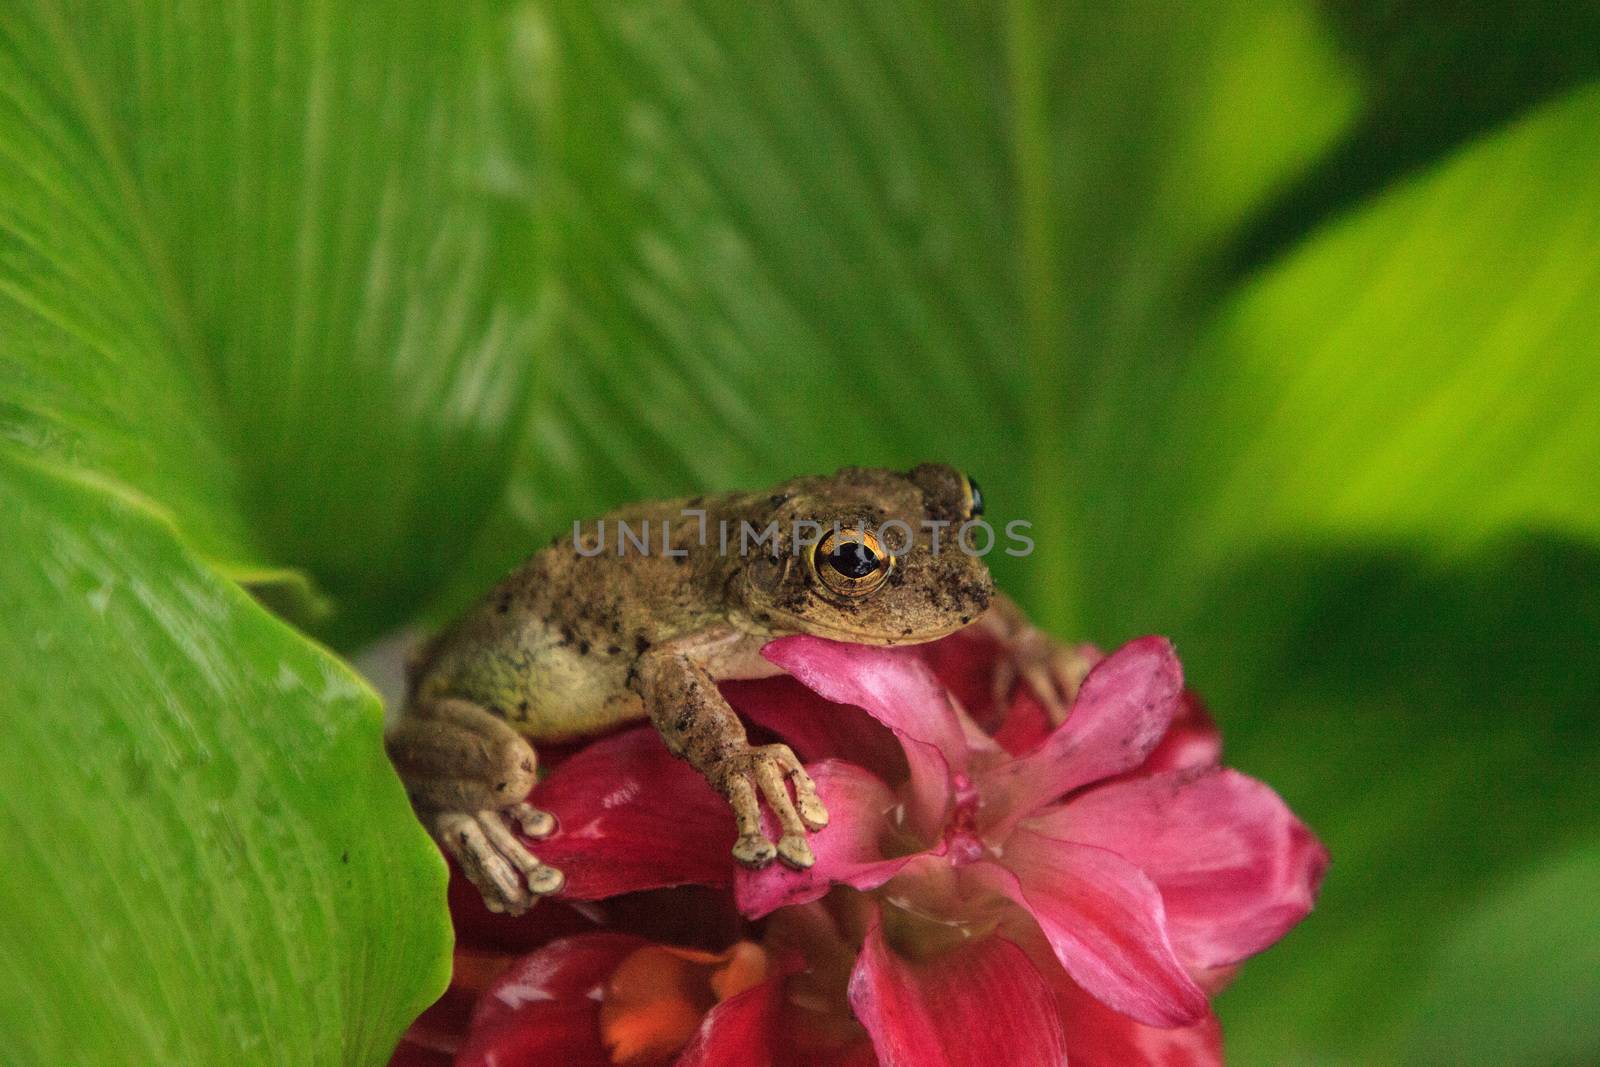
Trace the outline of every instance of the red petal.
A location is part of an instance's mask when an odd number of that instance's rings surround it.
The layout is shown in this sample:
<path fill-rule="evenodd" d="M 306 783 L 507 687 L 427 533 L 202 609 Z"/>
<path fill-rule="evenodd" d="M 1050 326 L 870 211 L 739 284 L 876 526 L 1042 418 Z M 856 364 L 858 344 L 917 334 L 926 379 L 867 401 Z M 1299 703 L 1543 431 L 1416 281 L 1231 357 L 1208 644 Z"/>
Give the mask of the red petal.
<path fill-rule="evenodd" d="M 809 870 L 795 871 L 775 863 L 759 871 L 740 870 L 735 876 L 735 891 L 740 910 L 749 918 L 759 918 L 781 907 L 809 902 L 823 897 L 834 883 L 846 883 L 864 891 L 884 884 L 919 853 L 889 859 L 884 852 L 884 836 L 891 829 L 896 797 L 883 783 L 865 770 L 843 762 L 830 761 L 808 768 L 830 815 L 830 825 L 810 838 L 817 862 Z M 764 826 L 770 836 L 779 830 L 770 812 L 763 812 Z"/>
<path fill-rule="evenodd" d="M 777 976 L 717 1004 L 708 1012 L 694 1038 L 676 1060 L 677 1067 L 723 1067 L 736 1064 L 742 1067 L 762 1067 L 772 1062 L 774 1037 L 785 979 Z"/>
<path fill-rule="evenodd" d="M 996 741 L 1009 755 L 1018 756 L 1034 751 L 1051 735 L 1052 728 L 1048 711 L 1028 686 L 1018 686 L 1002 724 L 994 735 Z"/>
<path fill-rule="evenodd" d="M 1130 863 L 1105 849 L 1047 838 L 1020 828 L 1005 841 L 1001 867 L 987 861 L 973 866 L 996 889 L 1026 909 L 1036 920 L 1063 967 L 1077 982 L 1108 1006 L 1152 1026 L 1173 1026 L 1192 1023 L 1208 1012 L 1208 1000 L 1177 960 L 1167 935 L 1161 895 L 1149 879 Z"/>
<path fill-rule="evenodd" d="M 762 650 L 763 656 L 830 701 L 855 705 L 895 732 L 904 746 L 910 770 L 909 822 L 917 833 L 934 834 L 943 821 L 950 794 L 950 773 L 965 773 L 970 745 L 981 732 L 965 723 L 928 667 L 911 648 L 894 649 L 838 643 L 802 634 L 771 641 Z"/>
<path fill-rule="evenodd" d="M 610 1060 L 601 1043 L 598 1021 L 599 1002 L 597 992 L 622 960 L 648 942 L 641 938 L 616 934 L 585 934 L 557 941 L 522 959 L 487 990 L 479 1002 L 468 1038 L 457 1057 L 457 1067 L 539 1067 L 553 1062 L 581 1067 L 609 1067 Z"/>
<path fill-rule="evenodd" d="M 1160 740 L 1172 720 L 1182 685 L 1181 669 L 1170 644 L 1162 637 L 1144 637 L 1128 643 L 1091 669 L 1065 720 L 1039 748 L 984 775 L 979 787 L 986 806 L 984 829 L 992 836 L 1001 835 L 1022 818 L 1073 789 L 1120 773 L 1139 765 Z"/>
<path fill-rule="evenodd" d="M 562 1003 L 530 1004 L 517 1017 L 490 1028 L 474 1030 L 454 1061 L 456 1067 L 548 1067 L 553 1063 L 565 1067 L 614 1067 L 600 1040 L 596 1004 Z"/>
<path fill-rule="evenodd" d="M 535 950 L 555 938 L 593 930 L 596 924 L 593 920 L 560 901 L 547 901 L 519 917 L 489 912 L 484 903 L 481 892 L 466 879 L 452 861 L 448 897 L 448 902 L 458 946 L 517 955 Z M 584 908 L 589 907 L 579 902 L 573 902 Z"/>
<path fill-rule="evenodd" d="M 719 689 L 732 706 L 750 722 L 767 730 L 791 746 L 803 762 L 809 763 L 840 758 L 868 769 L 887 782 L 903 782 L 909 772 L 901 745 L 892 731 L 856 706 L 828 701 L 786 674 L 770 678 L 720 683 Z"/>
<path fill-rule="evenodd" d="M 1221 1029 L 1216 1017 L 1208 1012 L 1200 1021 L 1184 1027 L 1162 1028 L 1146 1026 L 1105 1006 L 1057 970 L 1053 981 L 1067 1046 L 1067 1062 L 1073 1067 L 1129 1067 L 1136 1064 L 1151 1067 L 1224 1067 Z"/>
<path fill-rule="evenodd" d="M 1193 968 L 1213 968 L 1233 964 L 1270 946 L 1310 911 L 1327 862 L 1327 852 L 1271 788 L 1234 770 L 1171 773 L 1108 784 L 1088 791 L 1026 825 L 1040 834 L 1111 850 L 1142 870 L 1161 891 L 1169 935 L 1180 958 Z"/>
<path fill-rule="evenodd" d="M 433 1050 L 403 1039 L 397 1047 L 388 1062 L 387 1067 L 452 1067 L 453 1059 L 452 1054 Z"/>
<path fill-rule="evenodd" d="M 970 626 L 939 640 L 914 646 L 916 653 L 927 662 L 939 681 L 974 719 L 992 733 L 997 728 L 1006 708 L 994 706 L 993 678 L 1004 651 L 997 637 L 980 627 Z"/>
<path fill-rule="evenodd" d="M 563 871 L 567 880 L 562 896 L 577 899 L 598 899 L 622 893 L 682 884 L 727 885 L 731 881 L 733 864 L 729 852 L 735 837 L 732 815 L 725 801 L 687 764 L 671 755 L 653 728 L 644 727 L 598 741 L 571 757 L 536 787 L 529 800 L 556 815 L 561 827 L 550 839 L 528 843 L 538 857 Z"/>
<path fill-rule="evenodd" d="M 650 942 L 632 935 L 608 933 L 591 933 L 560 939 L 520 959 L 484 992 L 473 1015 L 473 1027 L 494 1026 L 515 1015 L 531 1004 L 567 1000 L 592 1002 L 592 994 L 603 985 L 624 958 Z"/>
<path fill-rule="evenodd" d="M 888 1067 L 1001 1067 L 1060 1067 L 1064 1061 L 1064 1040 L 1050 990 L 1024 952 L 1008 941 L 994 935 L 925 961 L 913 962 L 902 958 L 885 943 L 880 919 L 874 919 L 850 982 L 850 1001 L 858 1018 L 869 1032 L 881 1063 Z"/>

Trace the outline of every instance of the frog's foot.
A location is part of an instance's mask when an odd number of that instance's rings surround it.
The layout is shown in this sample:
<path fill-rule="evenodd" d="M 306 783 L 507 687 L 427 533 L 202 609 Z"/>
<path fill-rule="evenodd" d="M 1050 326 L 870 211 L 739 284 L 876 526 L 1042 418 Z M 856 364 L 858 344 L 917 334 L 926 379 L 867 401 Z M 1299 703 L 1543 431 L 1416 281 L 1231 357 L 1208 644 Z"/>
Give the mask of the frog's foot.
<path fill-rule="evenodd" d="M 1044 706 L 1053 726 L 1063 722 L 1080 686 L 1094 662 L 1082 647 L 1063 643 L 1036 627 L 1010 598 L 997 594 L 977 625 L 988 632 L 1003 648 L 992 679 L 992 699 L 997 707 L 1005 707 L 1019 679 Z"/>
<path fill-rule="evenodd" d="M 560 892 L 566 880 L 560 871 L 539 861 L 509 829 L 501 812 L 487 810 L 474 813 L 451 812 L 434 816 L 430 828 L 441 845 L 456 861 L 465 875 L 479 890 L 489 910 L 517 915 L 523 913 L 541 897 Z M 546 814 L 530 808 L 535 814 Z"/>
<path fill-rule="evenodd" d="M 559 891 L 565 881 L 559 871 L 540 862 L 511 830 L 512 825 L 534 840 L 546 837 L 556 830 L 556 818 L 525 801 L 535 782 L 537 758 L 533 747 L 504 721 L 473 702 L 452 698 L 410 705 L 386 737 L 386 747 L 422 821 L 478 889 L 491 910 L 518 914 L 532 905 L 538 897 Z"/>
<path fill-rule="evenodd" d="M 816 861 L 806 834 L 827 826 L 829 814 L 817 795 L 814 783 L 788 745 L 777 744 L 745 748 L 713 764 L 706 777 L 728 800 L 735 815 L 738 837 L 732 851 L 736 860 L 749 868 L 765 867 L 775 856 L 793 869 L 807 869 Z M 776 846 L 762 831 L 758 796 L 765 799 L 779 823 L 781 834 Z M 791 782 L 795 790 L 792 799 L 788 788 Z"/>
<path fill-rule="evenodd" d="M 1052 726 L 1059 726 L 1066 718 L 1068 710 L 1094 662 L 1077 647 L 1060 643 L 1042 631 L 1030 627 L 1007 641 L 1006 651 L 997 665 L 993 677 L 993 697 L 997 706 L 1003 706 L 1010 696 L 1013 686 L 1020 680 L 1045 707 Z"/>

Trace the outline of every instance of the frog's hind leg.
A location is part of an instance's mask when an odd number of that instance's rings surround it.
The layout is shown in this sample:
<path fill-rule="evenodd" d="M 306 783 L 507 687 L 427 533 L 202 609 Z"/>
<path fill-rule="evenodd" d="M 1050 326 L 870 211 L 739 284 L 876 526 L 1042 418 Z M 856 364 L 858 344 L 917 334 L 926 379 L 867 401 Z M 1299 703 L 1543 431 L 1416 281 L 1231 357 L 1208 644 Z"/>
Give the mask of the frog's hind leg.
<path fill-rule="evenodd" d="M 482 894 L 489 909 L 519 914 L 543 896 L 559 891 L 565 880 L 559 871 L 539 861 L 509 828 L 506 819 L 513 819 L 527 837 L 546 837 L 556 829 L 555 817 L 530 805 L 525 798 L 535 782 L 536 756 L 530 743 L 502 720 L 474 703 L 456 698 L 412 704 L 386 737 L 387 752 L 402 778 L 421 821 Z"/>

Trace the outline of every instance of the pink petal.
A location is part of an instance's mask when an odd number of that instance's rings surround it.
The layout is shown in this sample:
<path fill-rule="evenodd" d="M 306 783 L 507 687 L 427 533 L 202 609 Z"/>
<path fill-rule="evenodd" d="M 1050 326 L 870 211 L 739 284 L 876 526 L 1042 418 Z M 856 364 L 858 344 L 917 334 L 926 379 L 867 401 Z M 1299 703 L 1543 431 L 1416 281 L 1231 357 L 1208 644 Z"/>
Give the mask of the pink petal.
<path fill-rule="evenodd" d="M 769 678 L 721 683 L 720 690 L 731 706 L 750 722 L 771 732 L 792 747 L 803 762 L 810 763 L 830 759 L 842 759 L 868 769 L 888 783 L 904 782 L 908 772 L 905 756 L 894 732 L 856 706 L 828 701 L 786 674 Z"/>
<path fill-rule="evenodd" d="M 1223 1067 L 1222 1031 L 1216 1017 L 1208 1011 L 1202 1019 L 1185 1027 L 1149 1027 L 1109 1008 L 1078 986 L 1061 966 L 1041 931 L 1036 928 L 1014 930 L 1016 941 L 1052 989 L 1066 1040 L 1069 1067 Z"/>
<path fill-rule="evenodd" d="M 924 661 L 912 649 L 849 645 L 804 635 L 775 639 L 762 648 L 762 655 L 827 700 L 857 706 L 895 732 L 903 744 L 910 770 L 908 821 L 919 834 L 932 834 L 941 826 L 951 793 L 950 774 L 966 772 L 971 743 L 987 744 L 975 726 L 969 729 Z"/>
<path fill-rule="evenodd" d="M 675 1067 L 723 1067 L 735 1064 L 756 1067 L 771 1064 L 784 983 L 782 976 L 761 983 L 718 1004 L 708 1012 L 695 1036 L 677 1059 Z"/>
<path fill-rule="evenodd" d="M 762 650 L 763 656 L 830 701 L 858 706 L 898 735 L 933 745 L 944 757 L 952 772 L 966 771 L 970 736 L 938 679 L 913 648 L 893 648 L 845 644 L 806 635 L 799 635 L 772 640 Z"/>
<path fill-rule="evenodd" d="M 1039 748 L 984 775 L 980 785 L 987 811 L 980 815 L 986 834 L 999 836 L 1035 810 L 1074 789 L 1137 767 L 1158 743 L 1172 719 L 1182 687 L 1181 669 L 1169 642 L 1159 637 L 1144 637 L 1128 643 L 1091 669 L 1064 721 Z"/>
<path fill-rule="evenodd" d="M 1144 872 L 1161 891 L 1169 935 L 1178 954 L 1192 968 L 1215 968 L 1235 963 L 1270 946 L 1310 911 L 1329 857 L 1323 847 L 1271 788 L 1234 770 L 1173 772 L 1108 784 L 1086 792 L 1025 825 L 1042 835 L 1111 850 Z"/>
<path fill-rule="evenodd" d="M 611 1061 L 600 1040 L 598 991 L 624 958 L 647 943 L 641 938 L 615 934 L 587 934 L 557 941 L 519 961 L 485 992 L 474 1015 L 471 1031 L 457 1056 L 456 1067 L 538 1067 L 553 1063 L 583 1067 L 609 1067 Z"/>
<path fill-rule="evenodd" d="M 1220 731 L 1197 696 L 1186 690 L 1180 697 L 1177 711 L 1166 734 L 1134 773 L 1146 775 L 1172 771 L 1214 767 L 1219 764 L 1222 752 L 1222 741 Z"/>
<path fill-rule="evenodd" d="M 877 888 L 896 874 L 920 852 L 890 858 L 884 850 L 885 839 L 892 829 L 897 798 L 881 781 L 863 769 L 838 761 L 830 761 L 808 768 L 830 815 L 830 825 L 810 838 L 817 863 L 807 871 L 796 871 L 775 863 L 759 871 L 740 869 L 735 877 L 735 894 L 740 911 L 750 918 L 760 918 L 781 907 L 809 902 L 824 896 L 832 885 L 840 882 L 864 890 Z M 779 830 L 770 812 L 763 810 L 764 828 L 771 837 Z"/>
<path fill-rule="evenodd" d="M 528 843 L 542 860 L 562 870 L 567 877 L 564 898 L 597 899 L 627 892 L 685 884 L 728 885 L 732 878 L 731 846 L 736 836 L 730 809 L 695 770 L 669 753 L 654 728 L 643 727 L 595 742 L 563 763 L 533 790 L 530 802 L 557 815 L 561 827 L 550 839 Z"/>
<path fill-rule="evenodd" d="M 1201 1020 L 1187 1026 L 1172 1028 L 1149 1027 L 1110 1009 L 1076 985 L 1063 973 L 1056 984 L 1057 1004 L 1067 1042 L 1067 1061 L 1070 1067 L 1128 1067 L 1135 1064 L 1156 1067 L 1224 1067 L 1221 1029 L 1216 1017 L 1208 1012 Z"/>
<path fill-rule="evenodd" d="M 990 936 L 925 961 L 913 962 L 898 956 L 885 941 L 880 917 L 874 919 L 851 979 L 849 997 L 857 1017 L 869 1032 L 881 1063 L 888 1067 L 1062 1067 L 1065 1044 L 1050 989 L 1021 949 L 997 936 Z"/>
<path fill-rule="evenodd" d="M 973 866 L 993 887 L 1026 909 L 1038 923 L 1061 964 L 1075 981 L 1108 1006 L 1152 1026 L 1176 1026 L 1194 1022 L 1208 1011 L 1208 1001 L 1180 964 L 1167 937 L 1162 899 L 1155 886 L 1133 865 L 1104 849 L 1048 838 L 1020 828 L 1005 841 L 1000 866 L 987 861 Z"/>

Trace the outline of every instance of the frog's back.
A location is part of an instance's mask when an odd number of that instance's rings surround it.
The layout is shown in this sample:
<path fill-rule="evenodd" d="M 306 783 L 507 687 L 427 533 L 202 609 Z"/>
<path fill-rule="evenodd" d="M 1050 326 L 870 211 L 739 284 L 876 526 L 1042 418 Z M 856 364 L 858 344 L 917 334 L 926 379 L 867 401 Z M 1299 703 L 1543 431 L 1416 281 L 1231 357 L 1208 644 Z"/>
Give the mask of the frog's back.
<path fill-rule="evenodd" d="M 646 714 L 641 700 L 626 684 L 636 658 L 654 644 L 707 625 L 721 615 L 721 577 L 700 547 L 699 524 L 682 518 L 683 509 L 699 502 L 677 500 L 633 506 L 581 525 L 577 532 L 563 535 L 506 578 L 460 620 L 424 647 L 411 670 L 413 700 L 430 701 L 455 696 L 481 705 L 535 740 L 556 740 L 595 733 Z"/>

